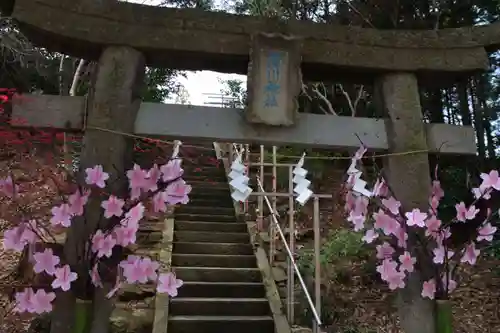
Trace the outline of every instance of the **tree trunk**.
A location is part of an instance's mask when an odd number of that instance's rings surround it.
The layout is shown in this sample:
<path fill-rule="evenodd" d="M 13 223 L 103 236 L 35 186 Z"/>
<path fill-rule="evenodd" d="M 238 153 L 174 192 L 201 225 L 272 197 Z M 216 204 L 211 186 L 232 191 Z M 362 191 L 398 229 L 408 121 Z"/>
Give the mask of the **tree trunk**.
<path fill-rule="evenodd" d="M 417 80 L 413 74 L 400 74 L 385 75 L 376 83 L 378 103 L 388 117 L 388 135 L 390 152 L 395 153 L 416 150 L 426 150 L 427 147 Z M 401 202 L 404 210 L 419 208 L 425 211 L 428 209 L 428 199 L 430 192 L 430 168 L 427 154 L 409 154 L 388 156 L 384 161 L 384 175 L 395 198 Z M 435 333 L 434 307 L 432 302 L 422 298 L 421 294 L 424 269 L 432 264 L 427 262 L 427 258 L 417 254 L 419 264 L 413 273 L 409 274 L 405 288 L 400 291 L 397 298 L 398 310 L 403 330 L 407 333 Z M 415 234 L 409 233 L 408 250 L 415 254 L 418 252 L 416 247 Z"/>
<path fill-rule="evenodd" d="M 474 79 L 474 88 L 471 88 L 471 96 L 474 115 L 474 126 L 476 130 L 477 142 L 478 150 L 478 154 L 481 161 L 485 159 L 485 136 L 483 124 L 484 124 L 483 111 L 481 107 L 481 96 L 483 92 L 483 88 L 481 84 L 481 81 L 476 78 Z M 472 93 L 475 87 L 476 94 Z"/>
<path fill-rule="evenodd" d="M 87 125 L 81 157 L 81 180 L 83 184 L 83 171 L 96 165 L 102 165 L 104 171 L 110 174 L 105 191 L 121 196 L 128 192 L 125 171 L 132 166 L 133 142 L 125 136 L 100 130 L 100 128 L 126 133 L 133 133 L 135 121 L 140 105 L 140 90 L 143 80 L 145 67 L 143 56 L 138 51 L 125 47 L 108 47 L 103 52 L 99 60 L 96 80 L 89 104 Z M 79 277 L 71 293 L 61 293 L 56 301 L 56 307 L 51 329 L 51 333 L 70 333 L 74 327 L 75 317 L 75 297 L 86 300 L 92 299 L 94 318 L 91 328 L 91 333 L 107 333 L 109 326 L 109 318 L 113 309 L 111 301 L 105 297 L 107 290 L 98 289 L 93 296 L 89 291 L 89 274 L 90 268 L 88 240 L 97 229 L 105 226 L 111 221 L 103 218 L 101 204 L 102 198 L 97 192 L 93 191 L 86 206 L 84 219 L 75 219 L 68 231 L 64 250 L 65 258 Z"/>
<path fill-rule="evenodd" d="M 472 125 L 472 123 L 469 105 L 468 95 L 468 91 L 469 79 L 465 79 L 458 83 L 457 89 L 459 97 L 459 102 L 460 112 L 463 124 L 464 125 L 468 126 Z"/>

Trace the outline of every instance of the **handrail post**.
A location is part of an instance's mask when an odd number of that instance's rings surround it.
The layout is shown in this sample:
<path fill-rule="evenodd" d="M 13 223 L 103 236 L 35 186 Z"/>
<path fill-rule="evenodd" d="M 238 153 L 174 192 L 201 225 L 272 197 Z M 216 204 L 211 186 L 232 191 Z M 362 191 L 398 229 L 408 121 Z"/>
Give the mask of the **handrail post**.
<path fill-rule="evenodd" d="M 272 150 L 272 191 L 273 195 L 271 199 L 272 205 L 272 214 L 275 214 L 277 211 L 277 199 L 276 195 L 277 189 L 277 170 L 276 163 L 277 165 L 276 153 L 277 147 L 273 145 Z M 270 263 L 272 267 L 275 257 L 275 245 L 276 231 L 273 223 L 270 223 Z"/>
<path fill-rule="evenodd" d="M 264 200 L 262 196 L 258 196 L 258 228 L 259 232 L 263 231 L 263 200 Z M 260 160 L 259 164 L 260 178 L 264 184 L 264 145 L 260 145 Z"/>
<path fill-rule="evenodd" d="M 289 247 L 285 236 L 278 221 L 276 216 L 280 216 L 276 212 L 271 212 L 270 218 L 276 226 L 279 236 L 284 246 L 288 256 L 289 257 L 300 284 L 304 292 L 309 305 L 312 311 L 318 327 L 322 326 L 322 323 L 312 299 L 305 283 L 291 252 L 290 247 Z M 268 207 L 268 209 L 272 210 L 271 204 L 267 196 L 264 196 L 264 199 Z M 260 180 L 258 177 L 257 182 L 261 190 L 264 191 Z"/>
<path fill-rule="evenodd" d="M 315 196 L 313 203 L 314 204 L 313 211 L 313 217 L 314 239 L 314 249 L 315 271 L 314 283 L 315 295 L 315 308 L 318 315 L 321 313 L 321 286 L 320 247 L 320 241 L 321 243 L 320 234 L 320 219 L 319 198 Z M 314 333 L 319 333 L 319 328 L 317 322 L 313 319 L 313 325 Z"/>
<path fill-rule="evenodd" d="M 292 255 L 295 255 L 295 233 L 294 210 L 294 197 L 293 170 L 293 166 L 289 166 L 288 175 L 289 180 L 288 184 L 289 190 L 289 208 L 288 212 L 289 226 L 289 244 Z M 288 318 L 290 325 L 294 325 L 294 290 L 295 284 L 294 273 L 292 265 L 290 258 L 287 258 L 287 277 L 288 275 L 287 284 L 287 312 Z"/>
<path fill-rule="evenodd" d="M 250 177 L 250 153 L 249 144 L 245 144 L 245 159 L 244 164 L 246 167 L 246 171 L 247 177 L 251 178 Z M 249 204 L 248 198 L 247 198 L 244 203 L 244 211 L 245 215 L 248 214 L 248 210 Z"/>

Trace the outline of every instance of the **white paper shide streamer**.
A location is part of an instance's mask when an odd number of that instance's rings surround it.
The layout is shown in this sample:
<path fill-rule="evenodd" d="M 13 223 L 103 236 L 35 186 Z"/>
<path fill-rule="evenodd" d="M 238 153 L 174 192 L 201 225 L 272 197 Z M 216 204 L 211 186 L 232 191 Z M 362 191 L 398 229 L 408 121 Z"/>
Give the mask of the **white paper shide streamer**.
<path fill-rule="evenodd" d="M 231 196 L 234 200 L 240 202 L 244 202 L 249 196 L 253 190 L 248 186 L 249 178 L 245 174 L 246 168 L 243 164 L 241 160 L 241 155 L 238 155 L 231 165 L 231 171 L 228 176 L 231 180 L 229 184 L 233 190 Z"/>
<path fill-rule="evenodd" d="M 353 192 L 367 197 L 371 197 L 373 195 L 372 192 L 366 189 L 367 182 L 361 179 L 362 173 L 358 168 L 357 170 L 357 159 L 353 158 L 351 161 L 351 164 L 347 171 L 347 173 L 349 176 L 348 183 L 353 185 L 352 186 L 352 190 Z"/>
<path fill-rule="evenodd" d="M 303 205 L 306 203 L 313 194 L 313 192 L 309 188 L 311 182 L 305 178 L 308 172 L 307 170 L 303 168 L 304 161 L 305 157 L 305 152 L 293 170 L 293 183 L 295 184 L 294 191 L 297 195 L 296 201 Z"/>

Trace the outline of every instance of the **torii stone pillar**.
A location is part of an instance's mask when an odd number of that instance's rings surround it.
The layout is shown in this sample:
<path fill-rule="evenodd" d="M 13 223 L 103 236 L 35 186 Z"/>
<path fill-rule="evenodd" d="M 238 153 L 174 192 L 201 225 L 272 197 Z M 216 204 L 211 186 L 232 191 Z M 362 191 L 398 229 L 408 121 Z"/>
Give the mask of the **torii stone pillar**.
<path fill-rule="evenodd" d="M 129 47 L 107 47 L 102 53 L 99 60 L 96 78 L 90 96 L 88 111 L 87 126 L 81 158 L 81 171 L 96 165 L 102 165 L 105 172 L 110 174 L 106 189 L 112 193 L 119 196 L 127 192 L 127 182 L 124 172 L 131 167 L 133 146 L 130 138 L 120 135 L 95 129 L 97 127 L 127 133 L 133 132 L 136 118 L 141 103 L 140 96 L 145 70 L 145 63 L 143 55 L 139 52 Z M 65 247 L 65 255 L 73 269 L 77 269 L 80 279 L 89 279 L 88 267 L 83 267 L 81 257 L 85 250 L 85 243 L 97 228 L 106 225 L 109 221 L 102 217 L 101 199 L 92 195 L 86 207 L 85 222 L 76 220 L 68 231 Z M 91 333 L 106 333 L 109 329 L 109 318 L 113 309 L 113 301 L 105 297 L 113 281 L 104 282 L 104 288 L 97 288 L 93 296 L 94 304 Z M 67 316 L 54 315 L 53 317 L 62 320 L 52 322 L 51 333 L 68 333 L 74 322 L 72 307 L 74 303 L 71 293 L 61 293 L 56 300 L 56 312 L 63 311 Z"/>
<path fill-rule="evenodd" d="M 376 84 L 377 96 L 386 116 L 388 117 L 387 134 L 389 141 L 389 153 L 395 153 L 428 149 L 422 116 L 417 77 L 412 73 L 397 73 L 382 76 Z M 414 154 L 390 156 L 384 159 L 385 177 L 396 199 L 400 201 L 405 212 L 414 208 L 419 208 L 423 211 L 427 211 L 429 206 L 430 184 L 431 183 L 429 162 L 427 153 L 418 153 Z M 397 305 L 402 327 L 405 333 L 434 333 L 434 310 L 432 301 L 425 300 L 421 297 L 422 283 L 422 275 L 427 272 L 420 270 L 421 266 L 425 267 L 426 263 L 420 254 L 417 254 L 419 263 L 418 270 L 411 273 L 406 288 L 399 292 Z M 408 244 L 409 249 L 414 255 L 415 236 L 409 233 Z"/>

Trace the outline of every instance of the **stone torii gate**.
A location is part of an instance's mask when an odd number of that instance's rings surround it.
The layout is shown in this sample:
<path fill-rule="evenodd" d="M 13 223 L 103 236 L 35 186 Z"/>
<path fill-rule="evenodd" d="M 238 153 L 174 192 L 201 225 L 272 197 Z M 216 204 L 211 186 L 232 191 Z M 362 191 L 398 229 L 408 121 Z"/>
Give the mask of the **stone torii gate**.
<path fill-rule="evenodd" d="M 125 170 L 132 153 L 129 139 L 113 132 L 122 132 L 154 137 L 284 145 L 298 145 L 350 149 L 358 147 L 360 138 L 368 149 L 396 153 L 418 150 L 444 154 L 476 154 L 475 133 L 471 127 L 442 124 L 427 124 L 423 122 L 417 83 L 442 84 L 488 68 L 487 51 L 500 45 L 500 25 L 432 31 L 387 31 L 253 17 L 186 9 L 163 8 L 111 1 L 61 0 L 2 0 L 3 11 L 10 11 L 22 31 L 34 43 L 50 50 L 99 62 L 94 84 L 88 97 L 31 96 L 13 101 L 12 119 L 23 119 L 25 126 L 58 128 L 62 130 L 85 131 L 82 167 L 101 163 L 105 170 L 116 170 L 112 178 Z M 248 74 L 249 105 L 245 110 L 194 106 L 141 103 L 139 93 L 146 65 L 185 70 L 211 70 L 228 73 Z M 386 116 L 382 119 L 303 114 L 298 114 L 296 99 L 303 80 L 322 80 L 335 79 L 375 83 L 379 104 Z M 427 207 L 430 180 L 428 153 L 395 155 L 385 158 L 389 184 L 404 207 Z M 401 294 L 401 319 L 406 332 L 433 333 L 431 303 L 421 300 L 419 275 L 413 274 L 414 281 Z M 123 190 L 123 183 L 118 183 L 115 190 Z M 96 309 L 96 316 L 106 316 Z"/>

